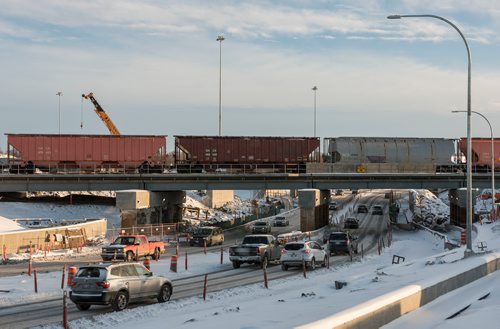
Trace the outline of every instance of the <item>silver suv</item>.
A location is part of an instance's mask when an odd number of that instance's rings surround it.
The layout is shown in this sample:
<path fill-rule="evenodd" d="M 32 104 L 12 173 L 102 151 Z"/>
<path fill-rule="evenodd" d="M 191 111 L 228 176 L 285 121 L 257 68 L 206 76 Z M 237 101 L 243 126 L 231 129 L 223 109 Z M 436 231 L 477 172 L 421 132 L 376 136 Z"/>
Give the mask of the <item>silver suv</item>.
<path fill-rule="evenodd" d="M 123 311 L 128 305 L 129 301 L 150 298 L 155 298 L 161 303 L 166 302 L 170 299 L 172 292 L 172 284 L 170 280 L 164 277 L 156 276 L 140 263 L 100 263 L 102 264 L 84 266 L 80 268 L 73 279 L 71 285 L 70 298 L 76 305 L 79 310 L 88 310 L 91 305 L 111 305 L 114 311 Z"/>
<path fill-rule="evenodd" d="M 252 229 L 252 234 L 256 234 L 261 233 L 266 234 L 271 232 L 271 226 L 268 222 L 264 221 L 256 221 L 253 226 Z"/>

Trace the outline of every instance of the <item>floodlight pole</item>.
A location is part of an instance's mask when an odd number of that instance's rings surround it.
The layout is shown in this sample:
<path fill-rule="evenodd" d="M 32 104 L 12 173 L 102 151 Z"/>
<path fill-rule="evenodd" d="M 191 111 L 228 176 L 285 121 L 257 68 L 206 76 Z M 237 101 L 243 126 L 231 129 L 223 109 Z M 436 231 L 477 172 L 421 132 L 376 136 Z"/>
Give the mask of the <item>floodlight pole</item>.
<path fill-rule="evenodd" d="M 316 137 L 316 121 L 317 123 L 316 116 L 316 93 L 318 89 L 317 86 L 315 86 L 311 89 L 314 91 L 314 137 Z"/>
<path fill-rule="evenodd" d="M 59 92 L 56 93 L 57 96 L 59 96 L 58 105 L 58 114 L 59 118 L 58 123 L 58 128 L 59 136 L 61 133 L 61 97 L 63 93 L 59 91 Z"/>
<path fill-rule="evenodd" d="M 219 35 L 216 40 L 220 42 L 220 53 L 219 80 L 219 130 L 219 136 L 221 136 L 222 122 L 221 117 L 222 119 L 221 112 L 221 57 L 222 41 L 226 39 L 224 37 L 223 35 Z"/>
<path fill-rule="evenodd" d="M 495 209 L 496 198 L 495 187 L 495 156 L 494 139 L 492 126 L 488 119 L 484 115 L 479 112 L 475 111 L 470 111 L 480 116 L 485 119 L 485 120 L 488 124 L 490 129 L 491 145 L 491 178 L 492 200 L 492 204 L 494 211 Z M 452 113 L 467 113 L 467 111 L 465 111 L 453 110 Z M 496 217 L 496 213 L 495 211 L 495 215 Z"/>
<path fill-rule="evenodd" d="M 471 154 L 471 80 L 471 52 L 465 37 L 458 27 L 450 21 L 440 16 L 427 14 L 421 14 L 417 15 L 391 15 L 386 18 L 390 19 L 413 18 L 434 18 L 445 22 L 452 26 L 459 34 L 464 42 L 467 51 L 468 67 L 467 101 L 467 158 L 468 156 L 466 177 L 467 189 L 466 225 L 466 249 L 465 256 L 473 254 L 472 247 L 472 219 L 473 215 L 472 198 L 472 189 Z"/>

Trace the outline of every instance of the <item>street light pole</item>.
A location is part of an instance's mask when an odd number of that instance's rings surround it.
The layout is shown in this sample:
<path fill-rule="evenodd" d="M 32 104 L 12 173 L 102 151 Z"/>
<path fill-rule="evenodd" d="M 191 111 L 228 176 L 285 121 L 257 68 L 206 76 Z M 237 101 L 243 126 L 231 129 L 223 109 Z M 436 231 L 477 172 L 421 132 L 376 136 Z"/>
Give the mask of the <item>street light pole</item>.
<path fill-rule="evenodd" d="M 494 139 L 492 127 L 489 121 L 484 115 L 479 112 L 475 111 L 470 111 L 480 116 L 485 119 L 485 120 L 488 124 L 490 129 L 491 145 L 491 182 L 493 209 L 495 210 L 496 197 L 494 196 L 496 195 L 495 190 L 495 166 Z M 465 113 L 468 111 L 465 111 L 453 110 L 452 113 Z"/>
<path fill-rule="evenodd" d="M 316 137 L 316 121 L 317 123 L 316 116 L 316 91 L 318 90 L 317 86 L 315 86 L 311 89 L 314 91 L 314 137 Z"/>
<path fill-rule="evenodd" d="M 434 18 L 445 22 L 452 26 L 459 34 L 464 42 L 467 51 L 468 67 L 467 101 L 467 154 L 470 158 L 471 152 L 471 53 L 465 37 L 458 27 L 450 21 L 442 17 L 434 15 L 425 14 L 421 15 L 391 15 L 386 18 L 390 19 L 413 18 Z M 472 247 L 472 218 L 473 214 L 472 201 L 472 180 L 471 161 L 467 161 L 467 171 L 466 175 L 467 191 L 466 228 L 466 256 L 473 254 Z"/>
<path fill-rule="evenodd" d="M 223 35 L 219 35 L 216 40 L 220 42 L 220 56 L 219 79 L 219 127 L 218 132 L 219 130 L 219 136 L 221 136 L 221 124 L 222 126 L 221 119 L 221 57 L 222 41 L 226 39 L 224 37 Z"/>
<path fill-rule="evenodd" d="M 57 96 L 59 96 L 58 107 L 58 112 L 59 116 L 58 127 L 59 128 L 58 130 L 60 136 L 61 132 L 61 97 L 63 93 L 59 91 L 59 92 L 56 93 Z"/>

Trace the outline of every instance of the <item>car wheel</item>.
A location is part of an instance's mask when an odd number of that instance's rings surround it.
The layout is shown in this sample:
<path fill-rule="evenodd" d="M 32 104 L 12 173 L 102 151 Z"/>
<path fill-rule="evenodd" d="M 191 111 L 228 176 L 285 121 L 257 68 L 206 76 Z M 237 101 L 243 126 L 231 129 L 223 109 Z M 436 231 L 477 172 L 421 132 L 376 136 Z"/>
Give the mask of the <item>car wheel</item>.
<path fill-rule="evenodd" d="M 116 295 L 112 303 L 112 307 L 114 311 L 121 311 L 125 309 L 128 305 L 128 297 L 127 293 L 123 291 L 119 291 Z"/>
<path fill-rule="evenodd" d="M 128 251 L 126 255 L 126 261 L 128 262 L 132 262 L 134 259 L 134 255 L 132 251 Z"/>
<path fill-rule="evenodd" d="M 169 301 L 172 293 L 172 289 L 171 288 L 168 284 L 164 284 L 161 288 L 161 289 L 157 298 L 157 299 L 159 303 L 163 303 Z"/>
<path fill-rule="evenodd" d="M 265 267 L 266 269 L 268 265 L 268 258 L 269 257 L 265 256 L 264 257 L 260 263 L 260 267 L 263 268 Z"/>
<path fill-rule="evenodd" d="M 326 266 L 328 262 L 328 258 L 329 257 L 325 256 L 322 264 L 322 267 L 326 267 Z"/>
<path fill-rule="evenodd" d="M 311 262 L 310 263 L 310 268 L 311 270 L 315 270 L 316 267 L 315 258 L 312 258 Z"/>
<path fill-rule="evenodd" d="M 240 263 L 236 261 L 234 261 L 232 262 L 233 268 L 238 269 L 236 268 L 240 268 Z"/>
<path fill-rule="evenodd" d="M 284 264 L 281 264 L 281 269 L 284 271 L 288 271 L 288 265 Z"/>
<path fill-rule="evenodd" d="M 77 303 L 76 305 L 77 309 L 81 311 L 85 311 L 89 309 L 92 306 L 89 304 L 83 304 Z"/>

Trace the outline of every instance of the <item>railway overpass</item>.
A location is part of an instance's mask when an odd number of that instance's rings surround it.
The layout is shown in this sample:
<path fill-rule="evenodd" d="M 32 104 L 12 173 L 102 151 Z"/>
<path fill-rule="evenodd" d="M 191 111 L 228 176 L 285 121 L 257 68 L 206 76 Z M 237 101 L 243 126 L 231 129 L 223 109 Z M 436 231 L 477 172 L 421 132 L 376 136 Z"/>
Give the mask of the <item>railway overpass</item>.
<path fill-rule="evenodd" d="M 0 175 L 0 192 L 70 191 L 95 191 L 139 189 L 153 191 L 214 190 L 246 190 L 269 189 L 316 189 L 320 190 L 339 189 L 427 189 L 431 190 L 461 188 L 466 187 L 466 173 L 440 173 L 436 174 L 420 173 L 400 173 L 396 174 L 382 173 L 347 173 L 285 174 L 226 174 L 218 173 L 216 174 L 43 174 L 21 175 L 6 174 Z M 473 188 L 491 188 L 491 174 L 473 174 Z"/>

